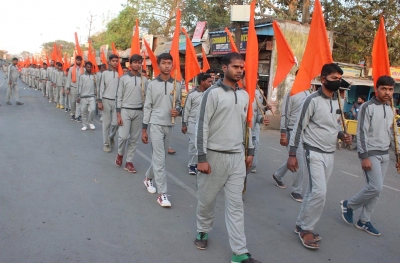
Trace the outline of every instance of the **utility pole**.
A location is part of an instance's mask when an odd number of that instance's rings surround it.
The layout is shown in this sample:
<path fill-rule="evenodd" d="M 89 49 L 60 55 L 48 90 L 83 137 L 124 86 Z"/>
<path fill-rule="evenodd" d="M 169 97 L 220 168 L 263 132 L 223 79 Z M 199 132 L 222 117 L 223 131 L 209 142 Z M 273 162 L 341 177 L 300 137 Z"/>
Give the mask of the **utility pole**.
<path fill-rule="evenodd" d="M 239 53 L 240 53 L 240 48 L 242 32 L 242 28 L 243 22 L 235 22 L 235 43 Z M 238 3 L 238 5 L 243 5 L 243 0 L 239 0 Z"/>
<path fill-rule="evenodd" d="M 88 30 L 89 30 L 88 35 L 88 40 L 90 39 L 91 35 L 91 31 L 94 30 L 94 26 L 93 28 L 92 26 L 95 21 L 95 16 L 93 16 L 90 12 L 89 15 L 90 13 L 90 18 L 87 19 L 89 23 L 89 26 L 87 26 Z"/>

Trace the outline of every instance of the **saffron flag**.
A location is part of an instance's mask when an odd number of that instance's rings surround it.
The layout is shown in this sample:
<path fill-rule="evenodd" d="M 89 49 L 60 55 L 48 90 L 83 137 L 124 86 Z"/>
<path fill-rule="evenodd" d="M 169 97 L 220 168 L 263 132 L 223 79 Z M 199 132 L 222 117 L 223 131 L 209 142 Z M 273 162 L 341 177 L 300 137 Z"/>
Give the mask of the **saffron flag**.
<path fill-rule="evenodd" d="M 210 70 L 210 66 L 205 53 L 204 49 L 202 47 L 202 53 L 203 65 L 202 72 L 205 73 L 209 68 Z"/>
<path fill-rule="evenodd" d="M 173 58 L 173 64 L 172 73 L 173 71 L 172 77 L 173 75 L 174 79 L 176 74 L 176 80 L 181 82 L 182 78 L 180 68 L 179 48 L 179 46 L 180 25 L 181 12 L 178 8 L 176 11 L 176 22 L 174 34 L 172 42 L 171 47 L 170 53 Z"/>
<path fill-rule="evenodd" d="M 106 70 L 108 68 L 107 61 L 104 51 L 104 49 L 102 49 L 101 52 L 101 59 L 102 65 L 103 63 L 106 67 Z"/>
<path fill-rule="evenodd" d="M 135 30 L 134 34 L 132 38 L 131 47 L 130 56 L 132 56 L 134 54 L 140 54 L 140 43 L 139 38 L 140 40 L 139 31 L 139 24 L 138 19 L 136 19 L 136 23 Z"/>
<path fill-rule="evenodd" d="M 151 62 L 154 73 L 154 76 L 158 76 L 160 73 L 159 67 L 158 66 L 157 59 L 151 48 L 146 40 L 144 38 L 144 43 Z"/>
<path fill-rule="evenodd" d="M 200 68 L 195 50 L 193 45 L 185 29 L 183 27 L 182 30 L 186 37 L 186 45 L 185 66 L 185 83 L 186 91 L 188 91 L 188 85 L 189 81 L 196 77 L 200 72 Z"/>
<path fill-rule="evenodd" d="M 50 64 L 47 52 L 46 53 L 46 62 L 47 66 L 50 66 Z"/>
<path fill-rule="evenodd" d="M 249 127 L 251 127 L 253 114 L 252 105 L 254 101 L 255 94 L 255 90 L 257 85 L 258 63 L 258 40 L 255 25 L 254 19 L 255 15 L 255 8 L 256 0 L 252 0 L 250 7 L 250 18 L 249 23 L 247 44 L 246 51 L 246 73 L 245 77 L 246 83 L 246 90 L 249 96 L 249 101 L 247 113 L 247 120 Z"/>
<path fill-rule="evenodd" d="M 142 65 L 142 70 L 146 70 L 146 74 L 147 73 L 147 69 L 146 58 L 145 52 L 143 50 L 142 55 L 143 60 Z"/>
<path fill-rule="evenodd" d="M 277 67 L 273 83 L 273 88 L 276 88 L 286 77 L 292 68 L 297 62 L 293 52 L 289 45 L 280 28 L 277 22 L 273 20 L 273 25 L 274 33 L 276 41 L 277 53 Z"/>
<path fill-rule="evenodd" d="M 122 67 L 120 62 L 118 60 L 118 64 L 117 68 L 119 77 L 120 77 L 124 74 L 123 73 Z M 113 41 L 112 44 L 112 50 L 113 54 L 117 55 L 119 58 L 119 55 L 116 50 L 114 43 Z"/>
<path fill-rule="evenodd" d="M 88 42 L 88 61 L 90 61 L 91 62 L 93 66 L 92 71 L 94 73 L 98 72 L 98 67 L 96 62 L 95 53 L 92 52 L 96 50 L 93 50 L 92 45 L 92 43 L 90 39 Z"/>
<path fill-rule="evenodd" d="M 55 42 L 53 44 L 53 50 L 51 54 L 51 59 L 55 62 L 57 62 L 57 46 Z"/>
<path fill-rule="evenodd" d="M 226 26 L 225 31 L 227 34 L 228 35 L 231 47 L 231 51 L 234 52 L 240 53 L 237 48 L 234 40 L 233 39 L 232 34 Z M 258 47 L 257 48 L 258 50 Z"/>
<path fill-rule="evenodd" d="M 83 53 L 81 48 L 79 44 L 77 33 L 75 31 L 75 46 L 77 54 L 78 55 L 82 57 L 83 59 Z"/>
<path fill-rule="evenodd" d="M 384 75 L 391 76 L 389 57 L 388 52 L 388 48 L 385 29 L 385 24 L 384 19 L 381 15 L 379 27 L 375 36 L 373 44 L 372 53 L 372 72 L 374 84 L 374 88 L 376 92 L 376 82 L 379 77 Z"/>
<path fill-rule="evenodd" d="M 308 38 L 305 50 L 299 70 L 292 87 L 290 95 L 294 95 L 302 91 L 309 89 L 311 84 L 312 79 L 319 75 L 324 64 L 333 63 L 331 51 L 324 20 L 321 5 L 319 0 L 315 0 L 314 12 L 312 19 Z"/>

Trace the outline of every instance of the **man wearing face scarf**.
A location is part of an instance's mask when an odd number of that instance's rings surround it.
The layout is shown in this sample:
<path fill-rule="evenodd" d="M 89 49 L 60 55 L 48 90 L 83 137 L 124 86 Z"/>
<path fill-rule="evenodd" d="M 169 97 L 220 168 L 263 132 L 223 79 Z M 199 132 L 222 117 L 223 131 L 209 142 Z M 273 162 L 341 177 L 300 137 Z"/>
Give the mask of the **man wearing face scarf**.
<path fill-rule="evenodd" d="M 314 231 L 314 227 L 321 217 L 325 203 L 328 181 L 333 169 L 337 137 L 347 143 L 351 143 L 351 135 L 345 134 L 341 129 L 341 113 L 339 107 L 337 95 L 341 85 L 342 69 L 336 64 L 326 64 L 322 67 L 321 78 L 322 87 L 305 99 L 296 121 L 290 141 L 289 157 L 287 162 L 287 166 L 290 171 L 295 172 L 298 170 L 298 164 L 296 156 L 296 151 L 302 141 L 305 152 L 306 165 L 309 173 L 309 182 L 296 223 L 296 233 L 298 233 L 303 244 L 306 248 L 315 249 L 319 248 L 318 242 L 321 238 Z"/>

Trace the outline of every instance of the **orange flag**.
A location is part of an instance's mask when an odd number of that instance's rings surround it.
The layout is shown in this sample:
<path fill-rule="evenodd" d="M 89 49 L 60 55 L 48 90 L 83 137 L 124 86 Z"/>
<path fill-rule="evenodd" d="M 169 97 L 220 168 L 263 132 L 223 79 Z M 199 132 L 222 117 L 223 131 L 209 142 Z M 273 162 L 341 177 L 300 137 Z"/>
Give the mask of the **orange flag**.
<path fill-rule="evenodd" d="M 146 56 L 144 50 L 142 53 L 143 60 L 142 67 L 143 70 L 146 70 L 147 73 L 147 71 Z"/>
<path fill-rule="evenodd" d="M 176 11 L 176 21 L 175 30 L 171 46 L 170 54 L 172 55 L 173 59 L 173 61 L 172 76 L 175 77 L 175 69 L 176 71 L 176 80 L 181 82 L 182 78 L 180 68 L 179 48 L 180 25 L 181 12 L 178 8 Z"/>
<path fill-rule="evenodd" d="M 46 62 L 47 66 L 50 66 L 50 64 L 47 52 L 46 53 Z"/>
<path fill-rule="evenodd" d="M 132 38 L 131 47 L 130 56 L 132 56 L 134 54 L 140 54 L 140 50 L 139 31 L 139 24 L 138 19 L 136 19 L 136 23 L 135 30 L 134 34 Z"/>
<path fill-rule="evenodd" d="M 297 64 L 297 61 L 292 50 L 291 49 L 278 24 L 276 21 L 273 21 L 273 25 L 274 33 L 276 41 L 277 53 L 277 67 L 273 83 L 273 88 L 276 88 L 286 77 L 292 68 L 294 64 Z"/>
<path fill-rule="evenodd" d="M 196 77 L 200 72 L 200 68 L 195 50 L 193 45 L 185 29 L 183 28 L 182 27 L 181 31 L 185 34 L 186 38 L 186 45 L 185 66 L 185 83 L 186 90 L 187 92 L 189 87 L 188 85 L 189 81 Z"/>
<path fill-rule="evenodd" d="M 202 72 L 205 73 L 209 68 L 210 70 L 210 66 L 205 53 L 204 49 L 202 47 L 202 53 L 203 65 Z"/>
<path fill-rule="evenodd" d="M 247 115 L 247 122 L 251 128 L 253 114 L 252 105 L 254 101 L 255 94 L 255 90 L 257 85 L 258 61 L 258 40 L 255 25 L 254 19 L 255 15 L 255 8 L 256 0 L 252 0 L 250 7 L 250 19 L 249 23 L 247 44 L 246 51 L 246 73 L 245 77 L 246 83 L 246 90 L 249 96 L 249 101 Z"/>
<path fill-rule="evenodd" d="M 385 29 L 385 23 L 382 15 L 380 18 L 380 23 L 373 43 L 372 54 L 372 72 L 374 84 L 374 88 L 376 91 L 376 82 L 379 77 L 384 75 L 391 76 L 389 57 L 388 52 L 388 48 Z"/>
<path fill-rule="evenodd" d="M 321 5 L 319 0 L 315 0 L 314 11 L 310 27 L 310 29 L 306 47 L 299 70 L 292 87 L 290 95 L 293 95 L 302 91 L 309 89 L 311 84 L 312 79 L 313 79 L 320 74 L 323 65 L 329 63 L 333 63 L 332 55 L 328 38 L 324 20 Z"/>
<path fill-rule="evenodd" d="M 157 59 L 151 48 L 145 38 L 144 40 L 143 38 L 145 46 L 151 62 L 155 77 L 156 75 L 157 77 L 160 73 L 159 67 L 158 66 Z"/>
<path fill-rule="evenodd" d="M 108 68 L 107 61 L 104 51 L 104 49 L 102 49 L 101 52 L 101 57 L 102 65 L 103 63 L 106 67 L 106 70 Z"/>
<path fill-rule="evenodd" d="M 238 49 L 237 48 L 234 40 L 233 39 L 232 34 L 226 26 L 225 31 L 226 32 L 228 37 L 229 37 L 230 44 L 231 46 L 231 50 L 232 52 L 236 52 L 239 53 Z"/>
<path fill-rule="evenodd" d="M 118 62 L 118 64 L 117 68 L 119 77 L 120 77 L 124 74 L 123 73 L 122 67 L 120 62 Z M 112 44 L 112 50 L 113 54 L 117 55 L 119 57 L 118 53 L 117 52 L 113 41 Z"/>
<path fill-rule="evenodd" d="M 61 63 L 62 63 L 62 48 L 60 45 L 57 53 L 57 61 Z"/>
<path fill-rule="evenodd" d="M 55 63 L 57 60 L 57 46 L 55 42 L 53 44 L 53 50 L 51 54 L 51 61 L 52 59 Z"/>
<path fill-rule="evenodd" d="M 79 44 L 77 33 L 75 31 L 75 45 L 77 46 L 75 46 L 77 53 L 77 55 L 81 56 L 83 59 L 83 53 L 81 48 Z"/>

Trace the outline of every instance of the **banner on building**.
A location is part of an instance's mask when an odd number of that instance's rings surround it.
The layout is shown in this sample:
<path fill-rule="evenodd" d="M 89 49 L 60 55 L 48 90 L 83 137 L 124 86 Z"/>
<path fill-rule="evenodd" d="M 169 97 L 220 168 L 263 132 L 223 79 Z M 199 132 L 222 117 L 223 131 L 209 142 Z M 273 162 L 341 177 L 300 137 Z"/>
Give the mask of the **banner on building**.
<path fill-rule="evenodd" d="M 204 30 L 205 30 L 206 22 L 197 22 L 197 23 L 194 34 L 192 38 L 192 42 L 200 42 L 203 36 Z"/>
<path fill-rule="evenodd" d="M 231 52 L 231 46 L 230 48 L 229 38 L 226 33 L 227 32 L 223 32 L 219 33 L 216 33 L 210 34 L 211 50 L 211 54 L 214 55 L 221 55 L 226 54 Z M 240 47 L 238 47 L 240 51 L 240 53 L 244 53 L 246 52 L 247 40 L 247 32 L 243 32 L 241 36 L 241 40 Z"/>

